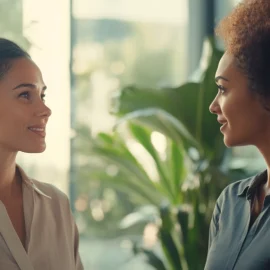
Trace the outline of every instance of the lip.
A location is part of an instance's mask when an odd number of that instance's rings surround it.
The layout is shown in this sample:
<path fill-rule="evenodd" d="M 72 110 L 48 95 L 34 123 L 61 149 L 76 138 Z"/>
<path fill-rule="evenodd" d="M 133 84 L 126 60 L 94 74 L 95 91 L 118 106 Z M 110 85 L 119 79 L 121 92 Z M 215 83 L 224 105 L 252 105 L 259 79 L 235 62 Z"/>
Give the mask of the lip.
<path fill-rule="evenodd" d="M 220 119 L 218 118 L 217 120 L 219 123 L 223 125 L 224 124 L 228 122 L 224 119 Z"/>
<path fill-rule="evenodd" d="M 227 122 L 224 122 L 220 128 L 220 131 L 222 131 L 226 128 L 227 124 Z"/>
<path fill-rule="evenodd" d="M 29 129 L 27 130 L 29 130 L 34 133 L 40 136 L 40 137 L 45 138 L 46 134 L 45 126 L 31 126 L 27 128 Z"/>
<path fill-rule="evenodd" d="M 225 128 L 226 127 L 228 122 L 223 118 L 218 117 L 217 120 L 221 125 L 220 129 L 221 133 Z"/>

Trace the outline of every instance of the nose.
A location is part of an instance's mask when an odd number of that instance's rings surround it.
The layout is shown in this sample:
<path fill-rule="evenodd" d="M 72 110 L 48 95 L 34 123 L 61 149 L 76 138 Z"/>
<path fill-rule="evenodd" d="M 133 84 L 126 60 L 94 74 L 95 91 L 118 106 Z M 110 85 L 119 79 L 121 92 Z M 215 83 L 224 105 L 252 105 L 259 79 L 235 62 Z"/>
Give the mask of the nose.
<path fill-rule="evenodd" d="M 220 110 L 219 103 L 218 105 L 217 96 L 212 102 L 209 107 L 209 111 L 213 114 L 218 114 L 218 113 Z"/>
<path fill-rule="evenodd" d="M 41 104 L 38 109 L 36 115 L 36 116 L 41 117 L 48 118 L 50 117 L 52 113 L 51 109 L 47 106 L 46 106 L 44 102 L 41 102 Z"/>

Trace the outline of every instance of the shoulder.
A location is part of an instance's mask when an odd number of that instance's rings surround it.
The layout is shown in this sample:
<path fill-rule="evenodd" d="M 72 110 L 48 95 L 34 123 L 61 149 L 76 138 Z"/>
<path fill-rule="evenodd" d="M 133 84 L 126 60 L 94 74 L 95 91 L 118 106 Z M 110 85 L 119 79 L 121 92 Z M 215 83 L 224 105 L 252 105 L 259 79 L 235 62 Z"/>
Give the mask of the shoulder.
<path fill-rule="evenodd" d="M 69 213 L 71 209 L 70 208 L 70 203 L 68 198 L 66 194 L 52 184 L 41 182 L 37 180 L 33 179 L 31 179 L 34 185 L 34 190 L 38 193 L 40 199 L 41 198 L 43 202 L 44 203 L 49 204 L 56 211 L 62 212 L 63 210 L 66 214 L 67 212 Z"/>
<path fill-rule="evenodd" d="M 253 176 L 248 178 L 240 180 L 239 180 L 230 184 L 226 187 L 224 189 L 221 193 L 217 201 L 218 205 L 221 207 L 225 202 L 232 201 L 236 200 L 238 197 L 245 197 L 245 195 L 248 189 L 254 180 L 256 176 Z"/>
<path fill-rule="evenodd" d="M 41 191 L 49 197 L 51 197 L 53 199 L 67 200 L 67 195 L 55 186 L 51 184 L 43 182 L 37 181 L 39 180 L 31 179 L 35 186 Z"/>
<path fill-rule="evenodd" d="M 68 198 L 66 194 L 59 189 L 53 185 L 48 183 L 42 182 L 39 181 L 28 176 L 22 168 L 17 164 L 17 168 L 19 171 L 21 175 L 22 179 L 26 186 L 30 187 L 38 194 L 40 198 L 48 198 L 52 200 L 53 201 L 57 201 L 64 202 L 68 201 Z"/>
<path fill-rule="evenodd" d="M 241 194 L 250 186 L 253 181 L 255 176 L 253 176 L 248 178 L 240 180 L 239 180 L 230 184 L 224 189 L 222 193 L 225 195 L 237 195 Z"/>
<path fill-rule="evenodd" d="M 52 204 L 61 206 L 61 207 L 65 206 L 65 208 L 70 208 L 69 201 L 69 200 L 66 194 L 62 191 L 53 185 L 48 183 L 41 182 L 37 180 L 33 179 L 31 179 L 35 187 L 36 191 L 36 192 L 40 193 L 41 196 L 49 198 L 49 202 L 50 200 Z"/>
<path fill-rule="evenodd" d="M 32 179 L 33 185 L 34 183 L 34 188 L 39 199 L 36 202 L 43 211 L 43 213 L 50 213 L 57 217 L 57 218 L 60 223 L 60 220 L 65 221 L 66 225 L 65 224 L 66 227 L 68 223 L 72 228 L 73 224 L 73 216 L 71 211 L 70 204 L 69 200 L 66 194 L 53 185 L 48 183 L 41 182 L 34 179 Z"/>

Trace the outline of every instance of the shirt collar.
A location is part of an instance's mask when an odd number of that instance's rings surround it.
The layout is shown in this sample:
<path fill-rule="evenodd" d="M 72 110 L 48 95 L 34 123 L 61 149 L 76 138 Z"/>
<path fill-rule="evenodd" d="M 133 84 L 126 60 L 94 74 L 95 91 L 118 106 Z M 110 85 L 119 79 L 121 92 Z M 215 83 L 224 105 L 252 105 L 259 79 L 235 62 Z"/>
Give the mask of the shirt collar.
<path fill-rule="evenodd" d="M 242 184 L 240 186 L 239 191 L 237 195 L 241 197 L 246 196 L 247 200 L 248 198 L 249 200 L 256 190 L 256 188 L 267 181 L 267 170 L 264 171 L 258 174 L 251 178 L 250 179 L 249 181 L 242 182 Z"/>
<path fill-rule="evenodd" d="M 46 194 L 37 187 L 32 179 L 28 177 L 22 168 L 17 164 L 16 163 L 16 167 L 20 173 L 23 183 L 30 187 L 36 192 L 41 195 L 47 198 L 51 199 L 51 197 L 50 196 Z"/>

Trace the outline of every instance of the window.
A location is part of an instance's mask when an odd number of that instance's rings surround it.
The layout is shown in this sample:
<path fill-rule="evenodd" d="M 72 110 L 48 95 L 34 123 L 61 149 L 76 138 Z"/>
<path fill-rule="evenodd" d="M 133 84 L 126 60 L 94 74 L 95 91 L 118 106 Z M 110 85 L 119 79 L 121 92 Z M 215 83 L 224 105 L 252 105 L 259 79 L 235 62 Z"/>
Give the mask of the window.
<path fill-rule="evenodd" d="M 75 19 L 74 24 L 74 63 L 73 68 L 76 93 L 76 120 L 77 126 L 81 127 L 80 136 L 84 132 L 89 138 L 101 131 L 110 131 L 115 122 L 114 117 L 109 113 L 111 93 L 128 85 L 153 88 L 169 86 L 178 86 L 187 79 L 188 51 L 188 0 L 98 0 L 75 0 L 73 14 Z M 77 200 L 75 204 L 78 216 L 78 223 L 82 236 L 82 255 L 87 268 L 110 269 L 113 263 L 115 269 L 140 269 L 144 267 L 140 259 L 135 259 L 128 263 L 123 262 L 131 255 L 124 247 L 131 245 L 128 240 L 120 236 L 121 234 L 116 227 L 123 216 L 134 209 L 135 205 L 129 201 L 127 194 L 119 193 L 102 183 L 93 181 L 77 172 Z M 91 152 L 76 152 L 77 169 L 88 162 L 91 157 Z M 84 143 L 78 136 L 77 142 L 83 149 L 87 149 L 87 139 Z M 128 232 L 140 241 L 139 229 Z M 91 253 L 91 259 L 86 255 Z"/>
<path fill-rule="evenodd" d="M 46 91 L 46 102 L 52 111 L 52 116 L 49 121 L 47 127 L 47 139 L 46 137 L 47 148 L 45 152 L 40 154 L 30 154 L 20 153 L 18 157 L 18 162 L 26 171 L 30 176 L 40 181 L 52 183 L 68 195 L 69 164 L 70 132 L 70 102 L 69 57 L 69 35 L 70 31 L 69 26 L 69 2 L 64 0 L 55 2 L 51 0 L 43 1 L 28 0 L 18 1 L 6 1 L 0 0 L 0 2 L 6 3 L 6 8 L 1 8 L 0 10 L 7 15 L 7 21 L 3 22 L 5 29 L 14 26 L 8 20 L 16 21 L 18 31 L 9 31 L 15 35 L 8 35 L 10 38 L 24 36 L 18 43 L 28 50 L 32 58 L 40 68 L 45 82 L 48 88 Z M 14 12 L 19 12 L 18 17 Z M 17 34 L 20 29 L 20 35 Z M 16 2 L 18 6 L 14 6 Z M 1 22 L 3 17 L 1 15 Z"/>

